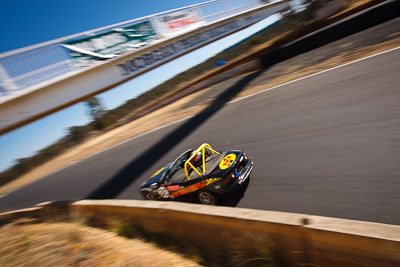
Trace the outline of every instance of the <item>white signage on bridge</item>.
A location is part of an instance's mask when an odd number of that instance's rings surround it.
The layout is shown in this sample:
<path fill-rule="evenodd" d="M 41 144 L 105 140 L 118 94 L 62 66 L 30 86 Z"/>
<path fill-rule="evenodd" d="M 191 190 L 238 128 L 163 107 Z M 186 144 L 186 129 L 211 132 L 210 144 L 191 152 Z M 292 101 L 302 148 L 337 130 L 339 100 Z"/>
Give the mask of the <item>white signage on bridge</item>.
<path fill-rule="evenodd" d="M 287 1 L 280 1 L 264 7 L 253 9 L 233 16 L 227 19 L 200 27 L 193 31 L 172 38 L 158 39 L 158 43 L 138 51 L 125 53 L 115 58 L 109 59 L 85 69 L 67 72 L 52 79 L 34 85 L 23 91 L 17 92 L 0 102 L 0 127 L 0 134 L 7 132 L 20 126 L 42 117 L 122 83 L 184 54 L 242 29 L 288 7 Z M 85 54 L 89 57 L 95 57 L 95 53 L 104 56 L 119 53 L 127 42 L 110 42 L 108 34 L 121 33 L 120 28 L 112 31 L 107 31 L 102 35 L 97 35 L 90 38 L 77 40 L 77 42 L 91 42 L 83 45 L 71 42 L 63 42 L 67 45 L 73 46 L 77 54 Z M 156 30 L 144 36 L 140 35 L 136 32 L 137 24 L 132 29 L 130 26 L 122 28 L 124 35 L 129 34 L 131 38 L 142 43 L 147 41 L 139 38 L 157 38 Z M 4 90 L 5 85 L 3 81 L 0 85 L 0 90 Z M 9 85 L 6 90 L 13 90 Z M 101 37 L 101 41 L 92 38 L 97 38 Z"/>
<path fill-rule="evenodd" d="M 77 67 L 86 67 L 91 63 L 100 60 L 109 59 L 130 51 L 133 51 L 148 45 L 151 40 L 159 38 L 151 25 L 150 21 L 145 21 L 121 28 L 117 28 L 107 32 L 67 42 L 62 45 L 68 49 L 69 54 Z"/>
<path fill-rule="evenodd" d="M 192 30 L 201 26 L 202 22 L 195 9 L 189 9 L 187 10 L 174 12 L 166 15 L 157 17 L 157 23 L 161 32 L 164 36 L 169 36 L 169 35 L 184 31 Z"/>
<path fill-rule="evenodd" d="M 195 48 L 200 47 L 207 43 L 211 42 L 222 37 L 240 29 L 250 25 L 263 19 L 269 15 L 277 12 L 276 8 L 279 10 L 282 7 L 277 7 L 268 10 L 265 10 L 247 17 L 234 20 L 209 29 L 205 29 L 204 31 L 180 40 L 136 57 L 116 65 L 118 68 L 122 76 L 131 76 L 155 66 Z"/>

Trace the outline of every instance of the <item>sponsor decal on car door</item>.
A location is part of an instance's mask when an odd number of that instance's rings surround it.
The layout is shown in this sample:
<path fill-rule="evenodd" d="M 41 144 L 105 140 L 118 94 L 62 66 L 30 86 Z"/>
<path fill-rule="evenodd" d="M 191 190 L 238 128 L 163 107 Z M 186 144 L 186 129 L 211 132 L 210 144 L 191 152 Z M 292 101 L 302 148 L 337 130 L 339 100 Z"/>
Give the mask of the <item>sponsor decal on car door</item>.
<path fill-rule="evenodd" d="M 206 179 L 194 184 L 175 192 L 171 193 L 172 198 L 173 197 L 177 197 L 193 192 L 197 190 L 205 187 L 211 184 L 220 180 L 222 179 L 220 178 L 208 178 L 210 179 Z"/>

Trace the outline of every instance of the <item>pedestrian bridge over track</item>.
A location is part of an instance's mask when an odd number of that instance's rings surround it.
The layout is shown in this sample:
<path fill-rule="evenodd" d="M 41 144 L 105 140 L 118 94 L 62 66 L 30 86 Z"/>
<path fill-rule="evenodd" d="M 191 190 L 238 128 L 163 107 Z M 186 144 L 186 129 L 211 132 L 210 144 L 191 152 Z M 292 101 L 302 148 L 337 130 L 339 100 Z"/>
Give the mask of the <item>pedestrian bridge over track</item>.
<path fill-rule="evenodd" d="M 265 18 L 288 8 L 288 0 L 280 0 L 272 2 L 256 0 L 213 0 L 204 3 L 168 11 L 66 37 L 40 44 L 0 54 L 0 135 L 7 132 L 114 87 L 185 54 L 247 27 Z"/>

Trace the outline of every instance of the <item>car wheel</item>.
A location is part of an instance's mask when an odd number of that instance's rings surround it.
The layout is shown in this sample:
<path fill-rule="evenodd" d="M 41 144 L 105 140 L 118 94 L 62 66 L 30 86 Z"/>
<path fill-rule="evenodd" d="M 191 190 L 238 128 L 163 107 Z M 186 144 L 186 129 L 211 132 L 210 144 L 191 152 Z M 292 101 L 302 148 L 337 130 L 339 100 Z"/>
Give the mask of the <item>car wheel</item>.
<path fill-rule="evenodd" d="M 143 192 L 142 195 L 144 200 L 154 200 L 154 196 L 152 192 L 148 191 L 147 192 Z"/>
<path fill-rule="evenodd" d="M 207 191 L 200 191 L 197 195 L 198 202 L 202 204 L 209 205 L 216 205 L 218 200 L 215 194 L 212 193 Z"/>

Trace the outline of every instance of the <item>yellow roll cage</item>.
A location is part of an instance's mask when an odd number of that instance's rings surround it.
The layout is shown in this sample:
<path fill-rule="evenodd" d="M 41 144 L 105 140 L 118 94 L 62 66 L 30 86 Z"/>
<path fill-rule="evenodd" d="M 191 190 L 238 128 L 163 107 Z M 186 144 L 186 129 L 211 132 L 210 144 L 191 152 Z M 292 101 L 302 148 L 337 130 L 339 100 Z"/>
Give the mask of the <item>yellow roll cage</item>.
<path fill-rule="evenodd" d="M 213 149 L 212 149 L 210 145 L 206 143 L 203 143 L 200 147 L 193 152 L 191 157 L 184 163 L 184 169 L 187 181 L 188 180 L 190 180 L 189 175 L 187 168 L 188 165 L 200 176 L 205 173 L 205 149 L 208 149 L 212 154 L 215 153 L 219 155 L 220 153 L 217 151 Z M 202 155 L 202 173 L 199 172 L 193 165 L 190 161 L 196 156 L 200 151 Z"/>

